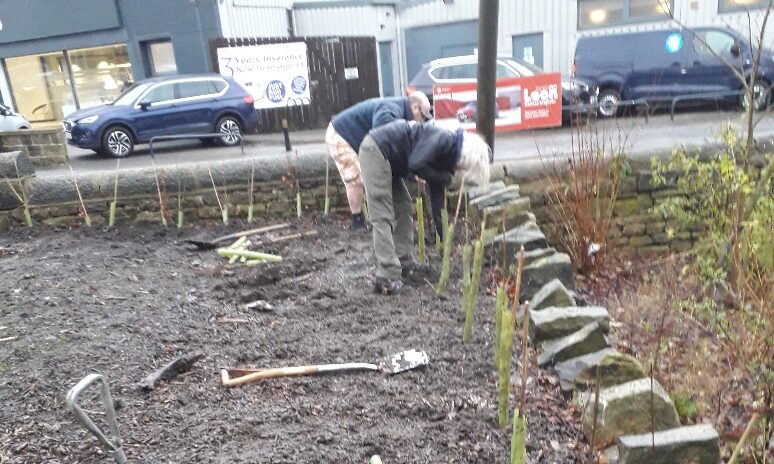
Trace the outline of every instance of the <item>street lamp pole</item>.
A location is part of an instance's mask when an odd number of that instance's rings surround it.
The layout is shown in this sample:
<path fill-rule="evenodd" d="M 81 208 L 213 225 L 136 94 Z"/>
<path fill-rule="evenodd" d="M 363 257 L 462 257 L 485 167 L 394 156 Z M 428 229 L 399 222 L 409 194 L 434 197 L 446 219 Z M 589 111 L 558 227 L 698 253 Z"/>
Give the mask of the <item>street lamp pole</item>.
<path fill-rule="evenodd" d="M 492 150 L 494 150 L 495 116 L 496 106 L 496 66 L 499 8 L 499 0 L 480 0 L 479 13 L 478 58 L 478 79 L 476 123 L 477 132 L 483 137 Z"/>

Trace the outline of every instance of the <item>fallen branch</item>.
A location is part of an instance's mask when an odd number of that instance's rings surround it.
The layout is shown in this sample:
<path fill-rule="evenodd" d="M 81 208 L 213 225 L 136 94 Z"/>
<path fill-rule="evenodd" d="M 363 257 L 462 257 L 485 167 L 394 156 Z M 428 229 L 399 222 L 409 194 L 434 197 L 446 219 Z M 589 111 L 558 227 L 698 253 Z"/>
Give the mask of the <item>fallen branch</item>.
<path fill-rule="evenodd" d="M 12 341 L 18 338 L 17 336 L 10 336 L 12 337 L 8 337 L 0 339 L 0 342 Z"/>
<path fill-rule="evenodd" d="M 182 373 L 189 371 L 197 361 L 204 358 L 204 354 L 200 352 L 195 352 L 179 356 L 175 359 L 161 368 L 156 370 L 142 381 L 139 385 L 140 389 L 144 391 L 149 391 L 154 389 L 157 382 L 161 380 L 169 380 Z"/>

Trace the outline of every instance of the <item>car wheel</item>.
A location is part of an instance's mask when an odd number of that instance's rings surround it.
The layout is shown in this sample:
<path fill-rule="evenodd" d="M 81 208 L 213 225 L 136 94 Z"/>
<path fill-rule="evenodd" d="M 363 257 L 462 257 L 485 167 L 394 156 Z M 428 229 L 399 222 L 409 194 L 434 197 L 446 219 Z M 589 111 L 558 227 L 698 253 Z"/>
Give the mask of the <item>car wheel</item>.
<path fill-rule="evenodd" d="M 618 92 L 612 89 L 608 89 L 601 91 L 598 97 L 598 111 L 600 115 L 606 118 L 614 117 L 618 112 L 618 105 L 620 101 L 620 96 Z"/>
<path fill-rule="evenodd" d="M 219 144 L 226 146 L 235 146 L 240 144 L 242 136 L 242 131 L 240 123 L 236 118 L 230 116 L 226 116 L 219 119 L 216 125 L 216 132 L 224 135 L 217 139 Z"/>
<path fill-rule="evenodd" d="M 134 146 L 134 141 L 131 132 L 126 128 L 122 126 L 109 127 L 103 134 L 102 141 L 102 152 L 117 158 L 129 156 L 133 152 Z"/>
<path fill-rule="evenodd" d="M 771 91 L 769 83 L 762 79 L 756 79 L 756 81 L 753 90 L 755 104 L 754 105 L 754 111 L 760 111 L 765 110 L 769 102 L 769 94 Z M 743 108 L 747 109 L 749 106 L 748 96 L 746 92 L 740 97 Z"/>

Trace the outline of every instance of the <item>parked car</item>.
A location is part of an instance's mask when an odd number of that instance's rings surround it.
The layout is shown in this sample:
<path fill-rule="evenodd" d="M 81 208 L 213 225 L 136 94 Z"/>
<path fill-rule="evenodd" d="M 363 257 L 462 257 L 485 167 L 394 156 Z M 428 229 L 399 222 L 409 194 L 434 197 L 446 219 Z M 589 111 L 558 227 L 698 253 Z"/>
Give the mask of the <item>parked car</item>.
<path fill-rule="evenodd" d="M 475 121 L 477 113 L 477 101 L 471 101 L 461 108 L 456 111 L 457 119 L 461 122 L 471 121 Z M 499 118 L 499 107 L 495 103 L 495 118 Z"/>
<path fill-rule="evenodd" d="M 726 94 L 722 98 L 746 105 L 746 97 L 735 93 L 744 88 L 733 72 L 715 53 L 728 63 L 737 65 L 749 77 L 752 66 L 752 52 L 747 41 L 736 32 L 727 28 L 697 28 L 693 34 L 684 30 L 673 29 L 621 34 L 581 37 L 577 43 L 574 65 L 574 75 L 583 80 L 596 84 L 599 89 L 599 113 L 608 118 L 616 114 L 621 102 L 642 99 L 650 102 L 669 101 L 676 97 L 704 94 Z M 764 49 L 761 58 L 761 64 L 755 88 L 755 105 L 758 110 L 764 108 L 774 79 L 774 52 Z"/>
<path fill-rule="evenodd" d="M 111 104 L 80 110 L 68 115 L 63 123 L 67 142 L 72 145 L 117 157 L 129 156 L 138 143 L 145 143 L 155 136 L 167 135 L 223 133 L 217 140 L 222 145 L 231 146 L 240 144 L 242 133 L 254 131 L 258 123 L 253 97 L 231 78 L 218 75 L 198 75 L 157 77 L 136 82 Z"/>
<path fill-rule="evenodd" d="M 433 85 L 456 83 L 476 82 L 477 76 L 478 57 L 474 55 L 452 57 L 437 59 L 423 65 L 421 69 L 409 83 L 409 87 L 423 92 L 432 99 Z M 596 104 L 597 90 L 595 86 L 587 83 L 581 79 L 562 77 L 562 96 L 563 104 L 562 115 L 563 121 L 569 121 L 572 116 L 580 116 L 585 115 L 589 112 L 589 108 Z M 540 67 L 506 56 L 499 56 L 497 60 L 497 78 L 532 76 L 545 73 Z"/>
<path fill-rule="evenodd" d="M 13 111 L 8 107 L 0 103 L 0 131 L 16 131 L 26 129 L 30 129 L 31 126 L 28 120 L 20 114 Z"/>

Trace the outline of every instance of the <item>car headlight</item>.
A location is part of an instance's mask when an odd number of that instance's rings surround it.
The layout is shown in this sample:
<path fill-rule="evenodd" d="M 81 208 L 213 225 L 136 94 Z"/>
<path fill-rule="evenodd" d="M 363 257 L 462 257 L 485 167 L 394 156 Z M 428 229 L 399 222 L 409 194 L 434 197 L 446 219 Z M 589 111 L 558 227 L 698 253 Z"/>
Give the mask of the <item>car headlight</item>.
<path fill-rule="evenodd" d="M 93 123 L 97 121 L 99 117 L 98 115 L 94 115 L 84 118 L 83 118 L 77 121 L 78 124 L 88 124 Z"/>

